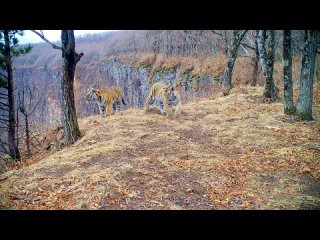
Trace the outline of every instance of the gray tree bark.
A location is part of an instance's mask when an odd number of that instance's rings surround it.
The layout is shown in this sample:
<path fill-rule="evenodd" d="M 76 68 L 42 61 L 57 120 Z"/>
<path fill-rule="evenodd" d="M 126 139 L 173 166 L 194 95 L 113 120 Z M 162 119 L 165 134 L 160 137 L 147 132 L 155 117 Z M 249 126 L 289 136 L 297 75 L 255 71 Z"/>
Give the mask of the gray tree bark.
<path fill-rule="evenodd" d="M 318 50 L 316 56 L 316 60 L 315 75 L 314 80 L 317 81 L 319 81 L 320 83 L 320 47 L 319 45 Z"/>
<path fill-rule="evenodd" d="M 67 145 L 70 145 L 77 141 L 81 136 L 81 135 L 77 120 L 75 103 L 74 98 L 74 77 L 76 65 L 79 60 L 82 57 L 83 53 L 77 54 L 75 50 L 75 45 L 74 30 L 62 30 L 61 34 L 62 50 L 62 57 L 64 58 L 63 71 L 63 75 L 61 80 L 62 94 L 62 102 L 61 102 L 63 114 L 64 121 L 64 129 Z"/>
<path fill-rule="evenodd" d="M 27 154 L 29 158 L 31 155 L 30 140 L 29 124 L 28 119 L 28 115 L 26 115 L 28 114 L 24 115 L 25 119 L 26 139 Z"/>
<path fill-rule="evenodd" d="M 293 114 L 295 111 L 295 107 L 293 103 L 293 93 L 292 72 L 292 59 L 291 38 L 291 30 L 284 30 L 283 33 L 283 50 L 284 70 L 284 113 L 287 114 Z"/>
<path fill-rule="evenodd" d="M 15 140 L 16 136 L 16 125 L 15 106 L 14 95 L 13 82 L 13 78 L 12 59 L 11 54 L 10 43 L 9 30 L 4 30 L 5 50 L 4 56 L 5 58 L 5 62 L 7 74 L 8 88 L 7 86 L 8 92 L 8 113 L 9 117 L 8 128 L 8 142 L 10 150 L 10 156 L 14 159 L 20 160 L 20 153 L 17 145 Z"/>
<path fill-rule="evenodd" d="M 267 61 L 267 57 L 265 45 L 266 34 L 266 30 L 259 30 L 257 36 L 257 40 L 258 48 L 260 63 L 264 76 L 266 76 Z"/>
<path fill-rule="evenodd" d="M 275 30 L 267 30 L 266 49 L 267 58 L 266 65 L 266 73 L 265 78 L 266 76 L 265 88 L 263 96 L 268 99 L 272 101 L 277 101 L 279 98 L 279 90 L 276 86 L 273 79 L 274 65 L 274 56 L 275 36 Z"/>
<path fill-rule="evenodd" d="M 251 85 L 254 86 L 256 86 L 259 73 L 259 50 L 258 43 L 257 39 L 258 31 L 256 31 L 255 46 L 255 51 L 254 66 L 254 70 L 253 77 Z"/>
<path fill-rule="evenodd" d="M 320 35 L 318 30 L 305 30 L 305 38 L 304 53 L 302 61 L 301 73 L 300 78 L 300 87 L 299 96 L 296 105 L 296 112 L 298 116 L 299 116 L 301 120 L 313 120 L 312 114 L 312 110 L 313 88 L 313 81 L 315 69 L 315 63 L 317 47 L 317 42 Z"/>
<path fill-rule="evenodd" d="M 62 50 L 62 58 L 64 59 L 63 68 L 63 75 L 61 79 L 62 99 L 61 104 L 61 108 L 63 112 L 63 117 L 64 129 L 66 144 L 70 145 L 76 142 L 81 136 L 79 126 L 77 120 L 76 110 L 74 98 L 74 77 L 76 65 L 81 58 L 84 54 L 82 53 L 78 54 L 75 50 L 75 45 L 74 30 L 61 30 L 61 39 L 62 47 L 57 46 L 45 38 L 44 35 L 34 30 L 31 30 L 45 41 L 51 45 L 54 49 L 58 49 Z"/>
<path fill-rule="evenodd" d="M 233 86 L 232 81 L 232 74 L 235 61 L 236 61 L 238 49 L 241 42 L 247 31 L 248 30 L 234 30 L 233 35 L 233 39 L 231 44 L 228 48 L 227 53 L 227 58 L 228 58 L 226 67 L 225 68 L 224 72 L 220 80 L 221 83 L 222 81 L 222 90 L 224 95 L 228 95 L 230 90 Z"/>

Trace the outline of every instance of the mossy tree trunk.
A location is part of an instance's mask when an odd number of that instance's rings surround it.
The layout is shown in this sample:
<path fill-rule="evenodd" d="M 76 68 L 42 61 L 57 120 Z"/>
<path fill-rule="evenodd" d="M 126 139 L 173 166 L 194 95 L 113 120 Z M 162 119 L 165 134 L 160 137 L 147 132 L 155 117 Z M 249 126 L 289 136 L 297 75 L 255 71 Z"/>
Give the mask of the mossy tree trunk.
<path fill-rule="evenodd" d="M 304 53 L 303 57 L 300 78 L 300 85 L 299 96 L 296 105 L 296 112 L 298 116 L 299 116 L 301 120 L 312 120 L 312 109 L 313 87 L 313 81 L 315 69 L 315 63 L 317 47 L 317 41 L 320 36 L 319 31 L 315 30 L 305 30 L 305 38 Z"/>
<path fill-rule="evenodd" d="M 228 47 L 227 52 L 227 64 L 225 68 L 224 72 L 220 80 L 221 83 L 222 81 L 222 90 L 224 95 L 228 95 L 230 90 L 233 86 L 232 81 L 232 75 L 234 64 L 236 60 L 239 46 L 241 42 L 247 31 L 248 30 L 234 30 L 233 33 L 233 39 L 231 45 Z"/>
<path fill-rule="evenodd" d="M 318 48 L 316 56 L 316 60 L 315 73 L 314 80 L 320 82 L 320 42 L 318 45 Z"/>
<path fill-rule="evenodd" d="M 293 114 L 295 111 L 295 107 L 293 103 L 293 93 L 292 72 L 292 60 L 291 39 L 291 30 L 284 30 L 283 33 L 283 50 L 284 70 L 284 113 L 287 114 Z"/>
<path fill-rule="evenodd" d="M 13 75 L 12 61 L 11 52 L 9 30 L 4 30 L 4 38 L 5 42 L 4 51 L 5 62 L 7 75 L 7 79 L 8 101 L 8 142 L 10 154 L 11 158 L 19 160 L 20 158 L 20 154 L 16 140 L 16 125 L 15 104 L 14 96 Z"/>
<path fill-rule="evenodd" d="M 267 61 L 267 57 L 265 45 L 266 35 L 266 30 L 259 30 L 257 36 L 256 40 L 258 47 L 259 58 L 262 71 L 264 75 L 265 77 L 266 75 Z"/>
<path fill-rule="evenodd" d="M 75 45 L 74 30 L 62 30 L 61 34 L 62 50 L 62 56 L 64 60 L 63 67 L 63 75 L 61 80 L 62 94 L 62 106 L 65 137 L 68 145 L 72 144 L 78 140 L 81 136 L 77 120 L 75 103 L 74 98 L 74 76 L 77 62 L 78 62 L 84 53 L 77 54 L 75 50 Z"/>
<path fill-rule="evenodd" d="M 255 51 L 254 66 L 254 70 L 253 77 L 252 81 L 251 86 L 256 86 L 259 73 L 259 53 L 257 37 L 258 31 L 256 31 L 255 46 Z"/>
<path fill-rule="evenodd" d="M 271 101 L 275 101 L 279 99 L 279 91 L 277 87 L 275 85 L 273 79 L 273 75 L 274 55 L 274 51 L 275 31 L 273 30 L 259 30 L 257 37 L 257 42 L 258 46 L 260 63 L 262 70 L 263 73 L 266 79 L 265 86 L 265 90 L 263 96 L 266 98 L 271 99 Z"/>

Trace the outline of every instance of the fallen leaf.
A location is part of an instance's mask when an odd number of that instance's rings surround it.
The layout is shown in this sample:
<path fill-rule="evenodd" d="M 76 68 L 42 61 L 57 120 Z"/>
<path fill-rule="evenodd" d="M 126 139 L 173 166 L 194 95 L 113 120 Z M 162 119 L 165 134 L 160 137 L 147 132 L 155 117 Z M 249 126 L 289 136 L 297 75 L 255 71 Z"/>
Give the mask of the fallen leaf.
<path fill-rule="evenodd" d="M 9 178 L 7 177 L 9 176 L 5 176 L 1 177 L 0 175 L 0 181 L 2 181 Z"/>
<path fill-rule="evenodd" d="M 302 168 L 300 172 L 303 173 L 310 173 L 311 171 L 312 170 L 308 167 L 306 166 Z"/>
<path fill-rule="evenodd" d="M 94 140 L 91 140 L 87 142 L 89 143 L 87 144 L 91 145 L 96 143 L 98 141 Z"/>

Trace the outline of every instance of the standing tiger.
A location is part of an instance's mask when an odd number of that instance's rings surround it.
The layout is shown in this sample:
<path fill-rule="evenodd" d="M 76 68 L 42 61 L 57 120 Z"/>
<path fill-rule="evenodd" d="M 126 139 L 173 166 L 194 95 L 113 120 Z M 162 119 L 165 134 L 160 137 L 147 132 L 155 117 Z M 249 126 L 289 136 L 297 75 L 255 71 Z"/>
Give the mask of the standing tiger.
<path fill-rule="evenodd" d="M 96 100 L 97 103 L 99 108 L 100 115 L 105 116 L 111 116 L 112 112 L 119 112 L 120 108 L 121 102 L 125 105 L 127 104 L 124 99 L 124 94 L 123 90 L 119 87 L 114 86 L 109 89 L 96 89 L 92 88 L 88 89 L 87 93 L 85 98 L 87 102 L 91 101 L 92 99 Z"/>
<path fill-rule="evenodd" d="M 156 101 L 160 102 L 160 110 L 161 114 L 162 114 L 166 113 L 170 118 L 172 115 L 172 111 L 170 107 L 173 106 L 175 107 L 174 117 L 179 118 L 182 111 L 182 105 L 180 95 L 173 86 L 169 86 L 165 84 L 161 83 L 155 83 L 151 88 L 148 96 L 145 103 L 145 112 L 149 111 L 149 106 L 153 104 Z"/>

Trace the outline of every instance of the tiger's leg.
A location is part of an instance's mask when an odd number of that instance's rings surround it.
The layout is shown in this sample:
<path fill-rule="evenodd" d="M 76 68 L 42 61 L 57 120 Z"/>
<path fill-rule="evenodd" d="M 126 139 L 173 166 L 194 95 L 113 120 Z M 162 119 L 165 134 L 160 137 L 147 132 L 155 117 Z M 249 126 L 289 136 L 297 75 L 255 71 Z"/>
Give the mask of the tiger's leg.
<path fill-rule="evenodd" d="M 106 116 L 109 117 L 112 115 L 112 109 L 113 105 L 110 101 L 110 103 L 107 103 L 107 107 Z"/>
<path fill-rule="evenodd" d="M 166 101 L 162 101 L 163 103 L 164 111 L 166 112 L 167 116 L 171 117 L 172 115 L 172 109 L 171 111 L 170 107 Z"/>
<path fill-rule="evenodd" d="M 175 110 L 175 116 L 177 119 L 180 118 L 182 110 L 182 106 L 181 102 L 179 102 L 176 107 Z"/>
<path fill-rule="evenodd" d="M 100 115 L 104 116 L 105 114 L 106 107 L 103 105 L 99 105 L 99 109 Z"/>
<path fill-rule="evenodd" d="M 163 116 L 165 112 L 163 108 L 164 108 L 164 105 L 162 99 L 160 102 L 160 112 Z"/>
<path fill-rule="evenodd" d="M 116 112 L 120 112 L 120 103 L 121 105 L 120 101 L 118 101 L 115 103 L 116 107 Z"/>
<path fill-rule="evenodd" d="M 114 102 L 112 106 L 112 112 L 115 113 L 116 111 L 116 102 Z"/>
<path fill-rule="evenodd" d="M 149 111 L 150 104 L 151 105 L 152 105 L 154 101 L 150 96 L 151 95 L 149 95 L 146 100 L 145 105 L 145 112 Z"/>

